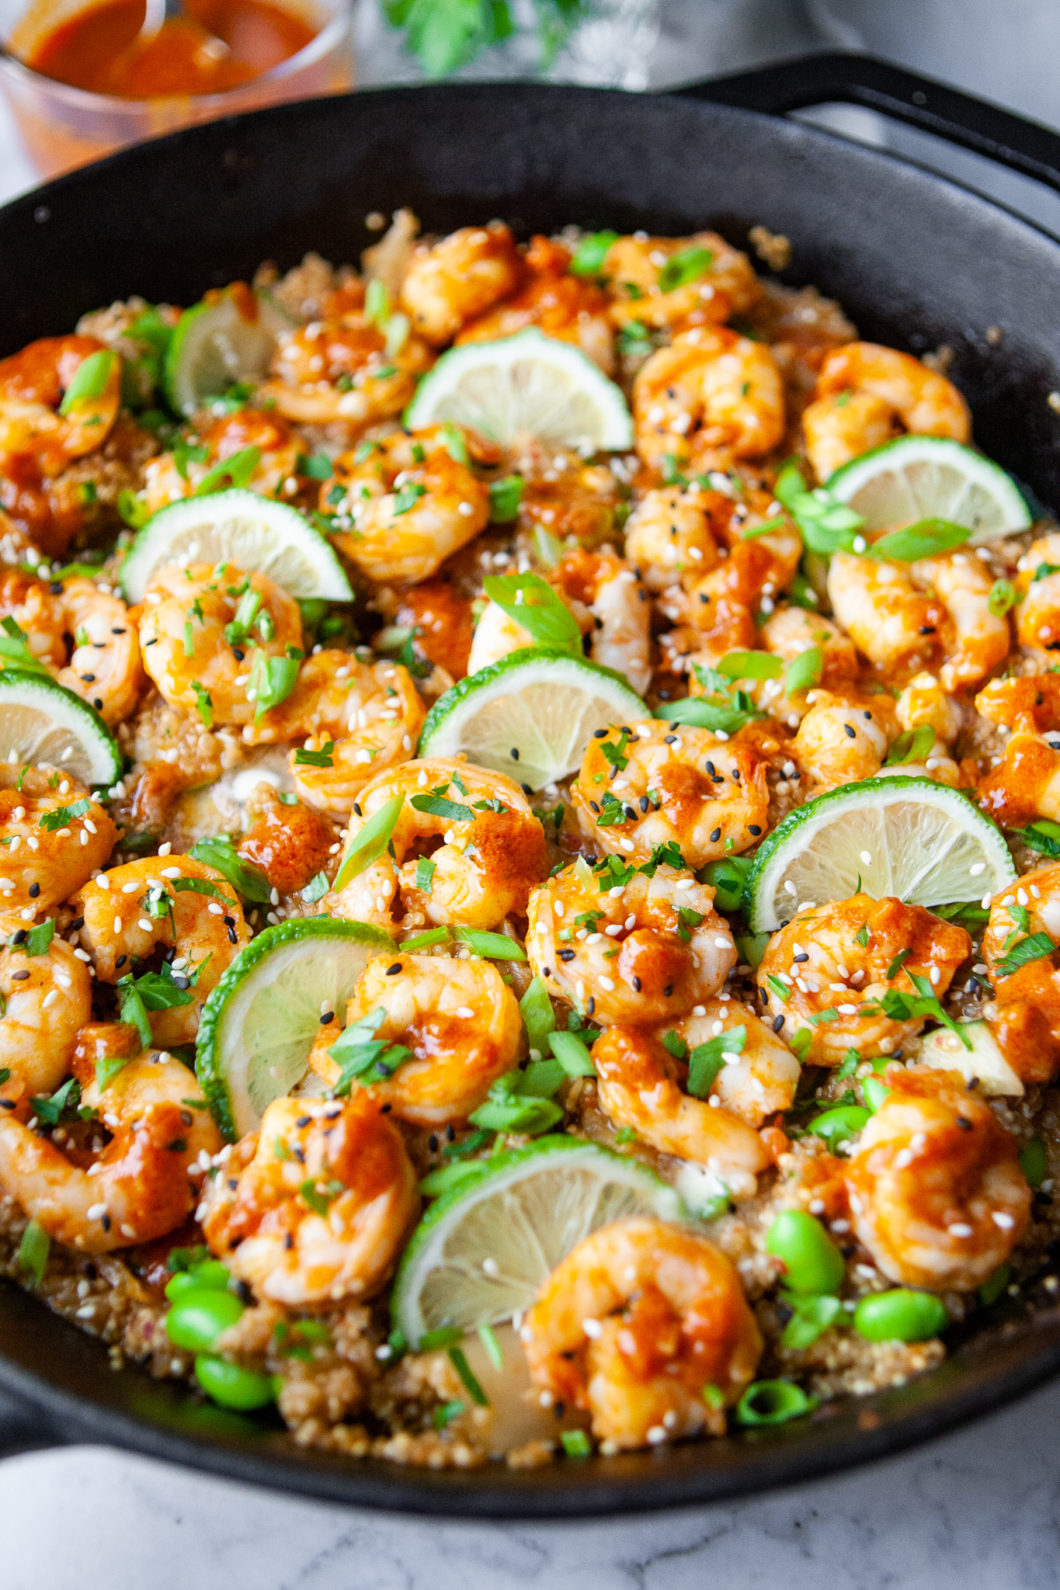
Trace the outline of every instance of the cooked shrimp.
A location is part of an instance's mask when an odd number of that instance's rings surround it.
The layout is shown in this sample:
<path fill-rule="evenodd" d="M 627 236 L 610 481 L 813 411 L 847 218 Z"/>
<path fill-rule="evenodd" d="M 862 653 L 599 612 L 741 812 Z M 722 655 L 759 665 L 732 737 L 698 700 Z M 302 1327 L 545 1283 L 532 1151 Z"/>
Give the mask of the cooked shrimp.
<path fill-rule="evenodd" d="M 974 709 L 1008 736 L 1003 753 L 978 780 L 977 793 L 981 805 L 995 821 L 1012 828 L 1040 816 L 1060 821 L 1060 675 L 1038 674 L 993 680 L 975 697 Z"/>
<path fill-rule="evenodd" d="M 722 468 L 735 459 L 763 457 L 779 445 L 785 429 L 785 404 L 782 377 L 768 347 L 724 328 L 702 326 L 679 334 L 669 346 L 659 350 L 642 365 L 633 385 L 633 404 L 638 453 L 646 463 L 660 469 L 668 457 L 680 468 L 703 469 Z"/>
<path fill-rule="evenodd" d="M 853 341 L 830 352 L 823 361 L 817 381 L 816 399 L 802 416 L 808 455 L 819 480 L 826 480 L 839 465 L 886 440 L 898 428 L 909 433 L 951 437 L 963 443 L 970 439 L 971 423 L 967 404 L 954 384 L 907 353 L 870 343 Z M 845 414 L 849 406 L 855 407 L 853 417 Z M 890 421 L 887 432 L 883 428 L 885 416 Z"/>
<path fill-rule="evenodd" d="M 852 459 L 891 440 L 894 434 L 893 409 L 887 400 L 872 391 L 847 391 L 820 397 L 808 404 L 801 417 L 803 438 L 806 455 L 819 482 L 826 482 L 836 470 Z"/>
<path fill-rule="evenodd" d="M 292 751 L 290 761 L 295 789 L 305 800 L 326 810 L 348 815 L 360 790 L 381 772 L 408 760 L 414 749 L 426 711 L 407 668 L 390 662 L 363 663 L 347 651 L 321 650 L 304 660 L 292 695 L 268 714 L 261 727 L 270 739 L 305 739 L 301 751 Z M 301 759 L 307 752 L 327 758 L 321 766 Z M 251 731 L 256 738 L 261 729 Z"/>
<path fill-rule="evenodd" d="M 0 949 L 0 994 L 3 1013 L 0 1019 L 0 1064 L 6 1076 L 0 1090 L 5 1109 L 32 1096 L 52 1093 L 67 1075 L 80 1029 L 89 1022 L 91 1013 L 91 979 L 87 968 L 65 941 L 54 937 L 44 954 L 27 954 L 23 929 L 22 944 Z"/>
<path fill-rule="evenodd" d="M 424 431 L 395 434 L 361 452 L 341 456 L 336 463 L 336 478 L 346 495 L 336 502 L 333 487 L 324 488 L 327 511 L 338 514 L 335 544 L 370 578 L 380 582 L 419 582 L 434 574 L 447 557 L 478 535 L 490 519 L 489 487 L 475 476 L 468 464 L 451 455 L 443 427 Z"/>
<path fill-rule="evenodd" d="M 485 929 L 497 928 L 509 914 L 521 915 L 526 911 L 529 891 L 548 871 L 544 832 L 522 791 L 506 776 L 454 760 L 435 758 L 411 761 L 372 780 L 360 794 L 359 808 L 347 829 L 344 851 L 370 818 L 396 796 L 404 798 L 386 853 L 330 896 L 334 914 L 390 925 L 406 911 L 414 922 L 454 923 Z M 422 857 L 434 864 L 427 876 L 419 864 Z"/>
<path fill-rule="evenodd" d="M 764 765 L 748 746 L 719 740 L 704 729 L 652 720 L 596 732 L 587 747 L 571 796 L 584 833 L 595 845 L 630 859 L 648 861 L 656 847 L 674 842 L 691 869 L 755 845 L 766 831 L 769 799 Z"/>
<path fill-rule="evenodd" d="M 180 1225 L 191 1211 L 196 1193 L 189 1181 L 201 1156 L 218 1152 L 223 1143 L 207 1109 L 187 1104 L 199 1091 L 193 1072 L 172 1056 L 141 1054 L 135 1029 L 119 1024 L 84 1028 L 71 1066 L 81 1086 L 81 1105 L 95 1110 L 110 1139 L 90 1164 L 70 1158 L 56 1142 L 31 1130 L 7 1112 L 0 1113 L 0 1185 L 49 1236 L 75 1249 L 96 1254 L 157 1239 Z M 102 1087 L 95 1074 L 98 1060 L 123 1061 Z"/>
<path fill-rule="evenodd" d="M 777 597 L 785 591 L 796 574 L 801 554 L 801 542 L 796 532 L 783 530 L 748 541 L 736 539 L 727 556 L 689 590 L 686 611 L 687 621 L 697 632 L 702 662 L 714 663 L 731 650 L 753 650 L 757 645 L 757 614 L 769 610 Z"/>
<path fill-rule="evenodd" d="M 168 960 L 175 992 L 187 994 L 185 1001 L 173 997 L 172 1007 L 147 1013 L 155 1043 L 170 1046 L 194 1041 L 202 1005 L 249 936 L 238 896 L 222 874 L 187 855 L 142 858 L 100 873 L 74 896 L 71 902 L 84 918 L 80 941 L 91 956 L 97 979 L 114 984 L 159 951 L 177 952 Z"/>
<path fill-rule="evenodd" d="M 927 909 L 890 898 L 875 900 L 864 893 L 816 907 L 806 902 L 792 920 L 771 937 L 756 974 L 764 1017 L 782 1018 L 776 1030 L 789 1045 L 798 1033 L 808 1045 L 804 1057 L 815 1065 L 838 1065 L 852 1046 L 863 1055 L 890 1054 L 922 1029 L 926 1015 L 888 1015 L 882 1001 L 891 993 L 919 998 L 911 976 L 926 980 L 936 1000 L 942 1000 L 959 965 L 971 952 L 971 941 L 964 929 L 932 915 Z"/>
<path fill-rule="evenodd" d="M 1006 1060 L 1022 1080 L 1035 1083 L 1049 1082 L 1060 1063 L 1060 896 L 1060 863 L 1052 863 L 1028 872 L 994 898 L 982 943 L 982 953 L 996 997 L 983 1011 Z M 1030 960 L 1022 961 L 1021 944 L 1036 952 Z"/>
<path fill-rule="evenodd" d="M 1021 558 L 1017 584 L 1022 596 L 1017 612 L 1017 636 L 1021 645 L 1048 651 L 1060 650 L 1060 532 L 1036 539 Z"/>
<path fill-rule="evenodd" d="M 117 830 L 109 815 L 91 796 L 87 788 L 66 773 L 0 762 L 0 834 L 3 840 L 3 860 L 0 881 L 0 911 L 7 913 L 18 911 L 45 912 L 61 902 L 107 860 L 117 840 Z"/>
<path fill-rule="evenodd" d="M 744 1004 L 730 997 L 714 997 L 704 1002 L 704 1007 L 674 1023 L 673 1031 L 687 1044 L 690 1055 L 700 1046 L 731 1033 L 731 1048 L 723 1048 L 724 1063 L 710 1086 L 710 1098 L 718 1100 L 721 1107 L 736 1114 L 751 1126 L 761 1127 L 769 1116 L 791 1107 L 801 1073 L 800 1063 L 779 1036 Z"/>
<path fill-rule="evenodd" d="M 908 566 L 845 553 L 835 553 L 830 562 L 827 591 L 837 621 L 872 662 L 903 682 L 914 673 L 935 669 L 944 688 L 952 693 L 978 683 L 1006 658 L 1011 640 L 1008 619 L 990 611 L 991 576 L 979 559 L 960 551 L 947 557 L 925 559 Z"/>
<path fill-rule="evenodd" d="M 789 751 L 802 773 L 818 791 L 874 776 L 882 767 L 894 730 L 893 704 L 887 696 L 859 696 L 848 690 L 836 696 L 826 690 L 812 689 L 805 695 L 807 709 Z"/>
<path fill-rule="evenodd" d="M 466 323 L 455 339 L 458 344 L 509 337 L 530 326 L 536 326 L 547 336 L 574 343 L 608 375 L 614 368 L 614 342 L 606 296 L 595 282 L 569 274 L 570 250 L 540 235 L 532 239 L 524 258 L 529 277 L 525 286 L 489 310 Z"/>
<path fill-rule="evenodd" d="M 430 342 L 440 346 L 452 340 L 464 326 L 518 289 L 524 269 L 514 239 L 507 225 L 493 223 L 487 227 L 463 228 L 432 244 L 418 243 L 413 252 L 401 286 L 401 304 L 411 317 L 414 329 Z"/>
<path fill-rule="evenodd" d="M 30 458 L 42 478 L 54 478 L 75 459 L 101 448 L 117 418 L 121 403 L 121 359 L 96 338 L 83 336 L 41 338 L 0 362 L 0 459 Z M 99 352 L 108 358 L 101 383 L 89 384 L 100 389 L 68 403 L 65 414 L 59 409 L 83 362 Z"/>
<path fill-rule="evenodd" d="M 369 962 L 357 982 L 345 1012 L 345 1029 L 362 1022 L 376 1039 L 405 1048 L 408 1057 L 381 1079 L 371 1070 L 356 1079 L 380 1105 L 387 1105 L 396 1117 L 422 1127 L 435 1127 L 463 1121 L 484 1102 L 492 1084 L 516 1065 L 522 1038 L 522 1023 L 517 1000 L 494 966 L 482 960 L 464 960 L 443 956 L 398 954 L 381 956 Z M 310 1055 L 310 1066 L 333 1088 L 340 1079 L 342 1069 L 329 1052 L 341 1033 L 332 1023 L 320 1029 Z"/>
<path fill-rule="evenodd" d="M 956 1073 L 891 1067 L 883 1076 L 891 1094 L 866 1125 L 846 1170 L 854 1231 L 881 1270 L 892 1282 L 941 1290 L 972 1291 L 1005 1263 L 1027 1227 L 1032 1197 L 1018 1159 L 1018 1144 L 989 1108 Z"/>
<path fill-rule="evenodd" d="M 603 1021 L 647 1026 L 678 1018 L 719 989 L 738 958 L 727 923 L 713 909 L 715 890 L 669 865 L 650 866 L 651 875 L 609 857 L 593 871 L 583 859 L 566 867 L 530 894 L 526 949 L 532 968 L 553 993 Z"/>
<path fill-rule="evenodd" d="M 649 1218 L 633 1218 L 607 1225 L 583 1240 L 552 1273 L 527 1316 L 521 1333 L 533 1383 L 552 1398 L 591 1413 L 594 1436 L 616 1448 L 635 1448 L 702 1433 L 724 1434 L 724 1407 L 734 1404 L 753 1378 L 762 1350 L 762 1338 L 732 1262 L 700 1233 Z"/>
<path fill-rule="evenodd" d="M 747 1185 L 739 1191 L 754 1193 L 754 1177 L 772 1162 L 764 1141 L 748 1123 L 706 1092 L 695 1097 L 687 1091 L 690 1075 L 687 1064 L 674 1056 L 655 1035 L 632 1027 L 610 1026 L 596 1041 L 591 1052 L 597 1072 L 599 1104 L 616 1128 L 630 1128 L 660 1152 L 699 1164 L 715 1173 L 723 1184 L 733 1173 Z M 731 1059 L 738 1060 L 735 1031 Z M 798 1074 L 798 1061 L 788 1055 Z"/>
<path fill-rule="evenodd" d="M 373 1294 L 380 1287 L 400 1252 L 417 1210 L 416 1174 L 398 1132 L 367 1093 L 358 1089 L 345 1100 L 278 1098 L 267 1107 L 258 1132 L 242 1139 L 231 1152 L 222 1174 L 206 1185 L 199 1215 L 206 1239 L 214 1253 L 261 1298 L 293 1307 Z"/>
<path fill-rule="evenodd" d="M 303 450 L 285 419 L 277 413 L 247 407 L 205 422 L 186 439 L 193 445 L 149 459 L 144 467 L 144 486 L 140 497 L 148 512 L 154 513 L 170 502 L 195 495 L 210 476 L 215 491 L 231 483 L 222 470 L 225 462 L 241 454 L 241 483 L 262 495 L 283 495 L 287 489 L 287 482 L 296 476 L 299 453 Z"/>
<path fill-rule="evenodd" d="M 25 644 L 35 659 L 57 673 L 66 663 L 69 649 L 64 618 L 56 599 L 46 582 L 20 570 L 5 568 L 0 573 L 0 615 L 13 620 L 25 637 Z M 0 528 L 6 533 L 7 525 L 0 514 Z M 7 666 L 6 660 L 0 659 Z"/>
<path fill-rule="evenodd" d="M 616 326 L 635 321 L 658 330 L 726 321 L 732 313 L 745 313 L 760 297 L 760 287 L 748 256 L 730 246 L 719 234 L 705 231 L 686 238 L 619 237 L 606 252 L 601 269 L 611 297 L 610 315 Z"/>
<path fill-rule="evenodd" d="M 717 565 L 720 557 L 718 543 L 712 529 L 711 508 L 721 495 L 697 489 L 693 492 L 680 486 L 665 486 L 646 491 L 631 513 L 626 526 L 625 554 L 639 570 L 644 582 L 652 592 L 662 592 L 687 576 L 701 576 Z"/>
<path fill-rule="evenodd" d="M 761 625 L 760 636 L 762 646 L 788 664 L 810 651 L 819 653 L 819 672 L 814 683 L 827 692 L 844 692 L 852 685 L 858 674 L 859 664 L 854 645 L 833 620 L 801 607 L 778 604 Z M 797 693 L 805 698 L 805 691 Z"/>
<path fill-rule="evenodd" d="M 592 661 L 622 674 L 637 692 L 645 690 L 651 680 L 650 609 L 636 569 L 612 553 L 592 553 L 576 548 L 564 554 L 549 573 L 551 583 L 575 617 L 588 640 Z M 472 674 L 511 652 L 534 644 L 531 634 L 513 616 L 495 602 L 487 602 L 475 631 L 468 666 Z"/>
<path fill-rule="evenodd" d="M 259 396 L 274 403 L 280 414 L 299 424 L 325 425 L 337 424 L 356 430 L 399 416 L 414 395 L 418 378 L 432 362 L 433 354 L 423 338 L 410 334 L 408 319 L 398 312 L 380 324 L 365 313 L 362 303 L 345 306 L 335 318 L 316 320 L 280 334 L 270 366 L 270 376 Z"/>
<path fill-rule="evenodd" d="M 63 619 L 75 642 L 67 666 L 58 673 L 58 681 L 91 703 L 108 724 L 120 724 L 136 707 L 144 682 L 136 625 L 122 600 L 101 590 L 91 579 L 73 576 L 64 581 L 60 605 Z"/>
<path fill-rule="evenodd" d="M 260 696 L 267 683 L 269 662 L 301 654 L 303 639 L 301 616 L 297 602 L 267 576 L 256 572 L 245 573 L 229 563 L 215 565 L 195 563 L 183 568 L 166 565 L 154 573 L 140 612 L 139 639 L 146 670 L 167 702 L 188 712 L 199 712 L 209 724 L 253 725 L 261 712 Z M 255 732 L 255 738 L 268 738 L 273 720 L 270 716 Z"/>
<path fill-rule="evenodd" d="M 622 674 L 637 693 L 645 691 L 651 678 L 650 638 L 650 608 L 636 570 L 624 560 L 610 553 L 592 553 L 578 549 L 567 552 L 550 572 L 551 581 L 589 632 L 589 652 L 593 661 Z"/>

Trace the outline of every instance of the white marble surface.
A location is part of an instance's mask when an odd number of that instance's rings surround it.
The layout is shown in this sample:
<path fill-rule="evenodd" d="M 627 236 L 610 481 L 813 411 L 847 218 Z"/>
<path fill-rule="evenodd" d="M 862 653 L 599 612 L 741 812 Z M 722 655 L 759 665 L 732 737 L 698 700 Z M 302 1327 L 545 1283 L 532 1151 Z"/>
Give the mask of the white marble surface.
<path fill-rule="evenodd" d="M 759 1590 L 885 1590 L 1049 1590 L 1060 1583 L 1060 1474 L 1056 1461 L 1060 1384 L 954 1436 L 867 1470 L 763 1498 L 693 1511 L 580 1525 L 446 1524 L 321 1506 L 236 1486 L 103 1449 L 79 1447 L 9 1459 L 0 1466 L 0 1590 L 332 1590 L 532 1590 L 575 1585 L 577 1590 Z M 4 107 L 0 103 L 0 201 L 32 184 Z M 672 36 L 663 76 L 690 76 L 708 62 L 686 62 L 684 43 L 699 4 L 716 8 L 728 0 L 691 0 Z M 797 29 L 783 30 L 778 0 L 753 0 L 760 17 L 770 10 L 777 24 L 761 31 L 764 55 L 797 42 Z M 730 39 L 724 66 L 744 64 L 751 46 Z M 963 80 L 988 92 L 996 85 L 965 70 Z"/>
<path fill-rule="evenodd" d="M 672 1514 L 558 1526 L 424 1522 L 297 1502 L 90 1447 L 24 1457 L 0 1466 L 0 1582 L 6 1590 L 363 1590 L 704 1590 L 1052 1590 L 1060 1579 L 1060 1488 L 1057 1483 L 1056 1430 L 1060 1412 L 1060 1384 L 960 1434 L 857 1473 L 761 1499 Z"/>

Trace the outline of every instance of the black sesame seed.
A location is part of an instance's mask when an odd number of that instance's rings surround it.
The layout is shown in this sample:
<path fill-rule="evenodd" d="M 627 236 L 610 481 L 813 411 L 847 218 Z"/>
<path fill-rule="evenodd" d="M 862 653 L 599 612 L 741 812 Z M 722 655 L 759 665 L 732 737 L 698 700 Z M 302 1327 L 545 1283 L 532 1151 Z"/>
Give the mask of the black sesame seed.
<path fill-rule="evenodd" d="M 955 1118 L 958 1128 L 965 1132 L 972 1131 L 974 1128 L 971 1120 L 958 1114 Z"/>
<path fill-rule="evenodd" d="M 807 962 L 810 958 L 808 952 L 801 952 L 793 957 L 794 963 L 799 964 Z"/>
<path fill-rule="evenodd" d="M 589 800 L 590 809 L 596 814 L 599 814 L 601 810 L 600 806 L 595 801 Z"/>
<path fill-rule="evenodd" d="M 129 957 L 125 954 L 121 954 L 116 961 L 116 969 L 119 969 L 127 963 Z"/>
<path fill-rule="evenodd" d="M 672 996 L 674 989 L 674 984 L 668 984 L 663 989 L 664 997 L 668 998 Z"/>
<path fill-rule="evenodd" d="M 587 1003 L 587 1014 L 592 1015 L 595 1013 L 596 1004 L 594 996 L 590 996 Z"/>
<path fill-rule="evenodd" d="M 28 893 L 31 898 L 37 898 L 40 893 L 40 886 L 39 882 L 34 882 L 29 885 Z"/>
<path fill-rule="evenodd" d="M 572 961 L 575 957 L 575 951 L 571 949 L 563 949 L 558 952 L 559 959 L 565 963 Z"/>
<path fill-rule="evenodd" d="M 755 836 L 760 836 L 763 830 L 761 826 L 757 824 L 748 824 L 748 832 Z"/>
<path fill-rule="evenodd" d="M 115 627 L 111 626 L 111 633 L 115 635 L 122 635 L 128 632 L 125 627 Z"/>
<path fill-rule="evenodd" d="M 83 683 L 92 683 L 96 682 L 96 675 L 92 673 L 86 673 L 80 676 Z"/>
<path fill-rule="evenodd" d="M 97 711 L 103 711 L 104 703 L 102 698 L 93 698 L 93 705 Z"/>
<path fill-rule="evenodd" d="M 512 760 L 517 762 L 520 758 L 520 754 L 518 748 L 513 746 L 509 749 L 509 754 Z"/>
<path fill-rule="evenodd" d="M 7 1110 L 12 1110 L 16 1108 L 16 1101 L 12 1099 L 0 1099 L 0 1108 Z"/>
<path fill-rule="evenodd" d="M 105 1211 L 101 1218 L 101 1225 L 104 1231 L 108 1233 L 111 1228 L 112 1222 L 110 1216 Z"/>
<path fill-rule="evenodd" d="M 437 1135 L 433 1133 L 429 1136 L 428 1145 L 430 1152 L 437 1153 L 439 1148 L 439 1139 Z"/>
<path fill-rule="evenodd" d="M 74 919 L 69 925 L 70 931 L 79 931 L 84 925 L 85 918 L 81 916 Z"/>
<path fill-rule="evenodd" d="M 642 795 L 639 800 L 639 805 L 641 813 L 646 813 L 650 808 L 650 802 L 647 795 Z"/>
<path fill-rule="evenodd" d="M 52 581 L 49 585 L 49 592 L 54 596 L 60 596 L 64 593 L 64 588 L 61 581 Z"/>
<path fill-rule="evenodd" d="M 609 731 L 605 728 L 594 731 L 593 736 L 594 738 L 601 739 L 606 738 Z"/>
<path fill-rule="evenodd" d="M 851 725 L 846 723 L 843 725 L 845 734 L 852 739 L 856 738 L 856 729 Z"/>
<path fill-rule="evenodd" d="M 29 979 L 30 975 L 29 970 L 20 970 L 12 973 L 11 977 L 13 981 L 20 981 Z"/>
<path fill-rule="evenodd" d="M 779 1033 L 783 1029 L 785 1019 L 783 1014 L 779 1014 L 773 1019 L 772 1028 L 775 1033 Z"/>
<path fill-rule="evenodd" d="M 667 745 L 672 745 L 678 742 L 678 736 L 675 734 L 669 734 L 664 739 L 664 743 Z"/>
<path fill-rule="evenodd" d="M 526 796 L 530 797 L 535 793 L 533 787 L 526 782 L 522 782 L 520 787 Z"/>
<path fill-rule="evenodd" d="M 326 1011 L 320 1017 L 320 1025 L 329 1025 L 334 1019 L 335 1013 L 332 1011 Z"/>
<path fill-rule="evenodd" d="M 642 986 L 641 979 L 635 975 L 632 979 L 632 985 L 634 989 L 638 993 L 642 991 Z"/>
<path fill-rule="evenodd" d="M 399 974 L 403 968 L 403 963 L 399 962 L 396 962 L 387 968 L 385 975 L 392 976 Z"/>
<path fill-rule="evenodd" d="M 722 831 L 720 826 L 717 826 L 711 833 L 709 837 L 711 843 L 716 843 L 720 840 Z"/>
<path fill-rule="evenodd" d="M 306 1127 L 311 1124 L 312 1117 L 308 1115 L 304 1115 L 296 1119 L 296 1127 L 301 1129 Z"/>
<path fill-rule="evenodd" d="M 25 942 L 28 935 L 28 930 L 24 929 L 18 929 L 12 934 L 11 941 L 13 946 L 21 945 Z"/>
<path fill-rule="evenodd" d="M 241 662 L 245 659 L 245 651 L 238 647 L 233 646 L 232 650 L 233 656 L 236 661 Z"/>

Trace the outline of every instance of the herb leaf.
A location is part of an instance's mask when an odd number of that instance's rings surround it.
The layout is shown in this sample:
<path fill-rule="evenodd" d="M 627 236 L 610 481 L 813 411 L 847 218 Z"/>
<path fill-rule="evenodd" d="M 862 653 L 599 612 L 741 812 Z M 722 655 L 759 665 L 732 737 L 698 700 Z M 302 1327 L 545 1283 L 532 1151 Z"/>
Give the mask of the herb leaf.
<path fill-rule="evenodd" d="M 563 649 L 577 655 L 582 655 L 581 631 L 573 614 L 548 583 L 540 576 L 530 573 L 488 577 L 484 581 L 485 595 L 528 632 L 534 645 Z"/>

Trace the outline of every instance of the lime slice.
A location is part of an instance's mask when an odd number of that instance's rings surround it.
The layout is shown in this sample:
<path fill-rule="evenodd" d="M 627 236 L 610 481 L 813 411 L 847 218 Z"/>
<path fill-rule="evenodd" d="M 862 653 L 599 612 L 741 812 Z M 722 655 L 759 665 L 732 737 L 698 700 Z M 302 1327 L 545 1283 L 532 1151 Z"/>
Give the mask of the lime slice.
<path fill-rule="evenodd" d="M 925 518 L 940 518 L 972 529 L 972 544 L 1025 531 L 1032 523 L 1032 513 L 1019 487 L 1003 469 L 976 451 L 952 439 L 920 435 L 908 435 L 871 450 L 838 469 L 827 482 L 827 488 L 836 498 L 865 517 L 867 530 L 898 528 Z"/>
<path fill-rule="evenodd" d="M 174 502 L 157 512 L 137 534 L 121 568 L 121 585 L 127 602 L 141 602 L 153 575 L 163 565 L 229 561 L 241 569 L 263 573 L 297 599 L 352 600 L 352 589 L 330 542 L 294 508 L 244 489 L 233 489 Z"/>
<path fill-rule="evenodd" d="M 460 681 L 439 698 L 425 720 L 418 755 L 452 757 L 463 751 L 474 764 L 501 772 L 535 791 L 576 771 L 593 731 L 649 715 L 646 706 L 619 674 L 559 650 L 531 648 L 516 651 Z"/>
<path fill-rule="evenodd" d="M 99 714 L 78 696 L 41 674 L 5 669 L 0 674 L 0 759 L 14 765 L 47 765 L 65 770 L 87 785 L 112 786 L 122 776 L 123 762 L 118 745 Z"/>
<path fill-rule="evenodd" d="M 944 1026 L 925 1035 L 916 1058 L 918 1064 L 958 1072 L 970 1083 L 974 1082 L 988 1096 L 1024 1096 L 1025 1090 L 1022 1081 L 1006 1060 L 986 1021 L 959 1023 L 960 1033 L 970 1046 L 966 1045 L 961 1036 Z"/>
<path fill-rule="evenodd" d="M 1017 878 L 1016 869 L 1001 831 L 962 793 L 923 777 L 890 777 L 849 784 L 824 794 L 788 815 L 760 848 L 747 883 L 751 932 L 772 932 L 803 908 L 849 897 L 857 891 L 859 877 L 862 890 L 873 897 L 896 896 L 909 903 L 932 907 L 990 896 Z"/>
<path fill-rule="evenodd" d="M 278 333 L 291 328 L 294 323 L 268 294 L 260 292 L 246 296 L 228 291 L 212 300 L 201 302 L 185 310 L 177 324 L 166 355 L 164 383 L 167 398 L 176 413 L 189 415 L 210 399 L 223 395 L 232 384 L 240 382 L 255 383 L 265 377 Z M 242 311 L 254 303 L 257 313 L 251 319 Z"/>
<path fill-rule="evenodd" d="M 483 1162 L 481 1169 L 432 1205 L 416 1229 L 401 1261 L 392 1293 L 392 1316 L 410 1344 L 415 1345 L 426 1332 L 449 1326 L 469 1329 L 506 1320 L 528 1308 L 553 1268 L 589 1233 L 618 1219 L 635 1215 L 653 1215 L 672 1222 L 689 1218 L 679 1194 L 639 1161 L 575 1137 L 551 1136 Z"/>
<path fill-rule="evenodd" d="M 547 444 L 585 447 L 590 450 L 624 450 L 633 447 L 632 420 L 623 394 L 584 353 L 531 327 L 509 338 L 462 345 L 444 354 L 423 379 L 404 419 L 409 427 L 422 428 L 448 420 L 469 427 L 504 445 L 530 435 Z"/>
<path fill-rule="evenodd" d="M 362 923 L 320 916 L 267 927 L 241 951 L 207 998 L 199 1031 L 196 1067 L 205 1096 L 222 1131 L 232 1140 L 256 1129 L 268 1103 L 290 1092 L 306 1073 L 308 1056 L 324 1010 L 341 1011 L 366 963 L 376 955 L 393 952 L 395 943 L 381 929 Z"/>

